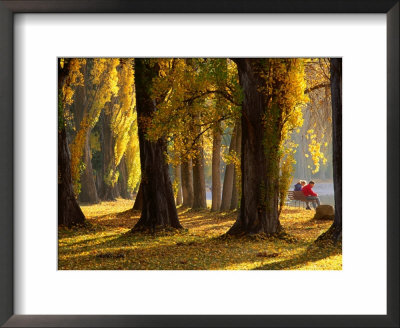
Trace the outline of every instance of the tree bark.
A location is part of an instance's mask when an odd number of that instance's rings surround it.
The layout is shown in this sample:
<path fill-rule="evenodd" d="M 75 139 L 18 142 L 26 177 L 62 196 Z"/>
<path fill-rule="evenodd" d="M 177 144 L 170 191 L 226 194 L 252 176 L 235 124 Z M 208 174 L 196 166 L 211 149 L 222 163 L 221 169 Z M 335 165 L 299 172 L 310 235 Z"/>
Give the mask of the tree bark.
<path fill-rule="evenodd" d="M 230 209 L 231 210 L 237 209 L 239 204 L 240 186 L 239 176 L 240 168 L 235 165 L 234 168 L 234 174 L 232 191 L 232 195 Z M 237 155 L 240 159 L 241 153 L 241 139 L 242 130 L 241 132 L 241 127 L 239 124 L 237 131 L 236 143 L 235 147 L 235 151 Z"/>
<path fill-rule="evenodd" d="M 182 186 L 183 206 L 191 208 L 193 205 L 193 188 L 192 161 L 190 158 L 181 164 L 181 174 Z"/>
<path fill-rule="evenodd" d="M 333 58 L 329 61 L 331 65 L 330 69 L 332 112 L 332 128 L 333 150 L 333 172 L 334 190 L 335 212 L 335 216 L 334 221 L 331 227 L 317 239 L 317 241 L 329 239 L 335 242 L 341 242 L 342 238 L 342 58 Z"/>
<path fill-rule="evenodd" d="M 85 168 L 81 176 L 81 191 L 79 195 L 79 200 L 84 203 L 96 204 L 100 202 L 97 191 L 96 187 L 94 174 L 92 166 L 91 157 L 90 141 L 90 137 L 91 129 L 88 129 L 85 140 L 83 155 L 83 161 Z"/>
<path fill-rule="evenodd" d="M 223 187 L 221 205 L 220 209 L 222 210 L 220 211 L 225 211 L 229 210 L 231 203 L 233 186 L 234 172 L 234 163 L 230 163 L 226 165 Z M 231 156 L 235 148 L 237 132 L 238 128 L 236 123 L 235 126 L 232 132 L 231 140 L 229 149 L 229 153 Z"/>
<path fill-rule="evenodd" d="M 78 131 L 80 127 L 80 125 L 84 117 L 85 111 L 85 104 L 87 100 L 86 97 L 87 97 L 86 88 L 84 85 L 82 86 L 77 86 L 75 91 L 75 95 L 73 104 L 71 106 L 73 113 L 74 122 L 75 126 L 75 130 Z"/>
<path fill-rule="evenodd" d="M 221 146 L 222 140 L 221 127 L 219 123 L 218 126 L 214 129 L 213 136 L 212 162 L 212 204 L 211 211 L 219 211 L 221 204 L 221 176 L 220 172 L 221 152 Z"/>
<path fill-rule="evenodd" d="M 135 200 L 132 210 L 142 210 L 143 204 L 143 190 L 142 183 L 140 183 L 139 187 Z"/>
<path fill-rule="evenodd" d="M 90 137 L 91 131 L 90 127 L 86 132 L 85 137 L 84 147 L 82 160 L 85 167 L 81 175 L 80 180 L 81 186 L 81 190 L 78 198 L 80 202 L 95 204 L 100 202 L 96 186 L 94 173 L 91 160 Z M 79 130 L 81 127 L 81 123 L 87 113 L 86 105 L 87 97 L 86 86 L 78 86 L 76 89 L 75 99 L 73 104 L 74 114 L 74 119 L 76 130 Z M 82 67 L 83 73 L 87 78 L 86 67 Z"/>
<path fill-rule="evenodd" d="M 120 196 L 125 199 L 132 199 L 132 195 L 128 192 L 128 180 L 127 175 L 128 175 L 127 171 L 126 162 L 125 156 L 123 156 L 120 163 L 118 167 L 118 171 L 120 172 L 118 183 L 118 187 Z"/>
<path fill-rule="evenodd" d="M 96 171 L 96 179 L 95 177 L 96 183 L 96 188 L 99 195 L 102 195 L 104 191 L 103 190 L 104 183 L 103 170 L 101 169 Z"/>
<path fill-rule="evenodd" d="M 59 102 L 58 107 L 59 122 L 58 133 L 58 226 L 66 226 L 70 227 L 74 225 L 85 223 L 85 217 L 77 202 L 74 194 L 71 175 L 70 158 L 70 154 L 67 141 L 64 121 L 63 118 L 63 105 Z M 61 89 L 69 70 L 69 66 L 67 63 L 62 70 L 59 64 L 58 75 L 58 87 L 59 93 L 61 93 Z"/>
<path fill-rule="evenodd" d="M 96 184 L 97 192 L 100 198 L 101 198 L 105 191 L 104 171 L 104 150 L 103 152 L 104 146 L 104 139 L 103 130 L 104 121 L 103 117 L 104 115 L 104 111 L 101 111 L 99 119 L 94 129 L 99 133 L 100 150 L 99 154 L 98 154 L 100 158 L 99 161 L 99 167 L 97 167 L 96 172 Z"/>
<path fill-rule="evenodd" d="M 175 181 L 177 184 L 177 188 L 176 205 L 179 206 L 177 205 L 182 205 L 183 201 L 182 197 L 182 193 L 181 174 L 181 165 L 177 165 L 174 167 L 174 171 Z"/>
<path fill-rule="evenodd" d="M 193 209 L 207 209 L 206 196 L 205 180 L 204 167 L 204 154 L 202 145 L 200 141 L 197 147 L 197 153 L 193 160 L 193 193 L 194 197 L 193 202 Z"/>
<path fill-rule="evenodd" d="M 152 66 L 149 59 L 135 59 L 135 75 L 136 95 L 138 119 L 138 129 L 140 152 L 142 178 L 141 182 L 143 190 L 143 205 L 140 219 L 131 231 L 151 230 L 153 232 L 157 229 L 171 227 L 179 229 L 183 227 L 179 222 L 174 200 L 172 186 L 165 157 L 167 146 L 165 139 L 161 138 L 154 142 L 146 139 L 146 132 L 147 128 L 146 124 L 156 110 L 156 105 L 155 101 L 151 96 L 152 79 L 158 74 L 158 70 L 157 66 Z"/>
<path fill-rule="evenodd" d="M 112 183 L 110 179 L 110 172 L 116 172 L 114 157 L 114 139 L 112 135 L 111 126 L 111 113 L 112 103 L 110 103 L 106 106 L 110 106 L 108 112 L 105 111 L 102 116 L 103 122 L 102 126 L 103 130 L 103 145 L 102 149 L 103 153 L 103 179 L 105 179 L 103 186 L 103 192 L 101 196 L 102 200 L 109 201 L 115 201 L 119 194 L 117 183 Z"/>
<path fill-rule="evenodd" d="M 242 194 L 239 214 L 235 223 L 227 233 L 232 234 L 256 234 L 260 233 L 273 234 L 279 232 L 280 226 L 278 211 L 279 187 L 279 159 L 278 155 L 280 137 L 278 128 L 274 122 L 268 127 L 264 126 L 263 121 L 264 115 L 276 118 L 266 100 L 262 90 L 265 80 L 260 74 L 260 69 L 264 63 L 264 59 L 242 59 L 234 59 L 238 67 L 240 85 L 244 93 L 244 98 L 242 106 L 242 148 L 241 161 L 242 183 Z"/>
<path fill-rule="evenodd" d="M 70 227 L 74 225 L 85 223 L 85 217 L 76 200 L 73 190 L 70 165 L 70 156 L 66 136 L 65 128 L 63 128 L 58 133 L 58 225 L 61 226 L 61 225 Z"/>

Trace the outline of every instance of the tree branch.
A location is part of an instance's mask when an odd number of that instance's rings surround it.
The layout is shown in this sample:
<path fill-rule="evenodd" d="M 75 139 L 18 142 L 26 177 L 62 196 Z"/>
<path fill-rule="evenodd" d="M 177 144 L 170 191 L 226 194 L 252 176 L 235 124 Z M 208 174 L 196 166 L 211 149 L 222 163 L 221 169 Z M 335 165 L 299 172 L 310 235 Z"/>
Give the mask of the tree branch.
<path fill-rule="evenodd" d="M 330 87 L 330 83 L 321 83 L 323 84 L 319 84 L 305 90 L 304 93 L 307 94 L 313 91 L 321 88 Z"/>
<path fill-rule="evenodd" d="M 217 120 L 218 121 L 209 122 L 210 124 L 207 128 L 200 132 L 193 140 L 190 146 L 186 151 L 185 153 L 181 155 L 181 158 L 185 158 L 190 151 L 191 150 L 192 150 L 198 139 L 206 132 L 216 123 L 223 121 L 225 118 L 223 117 Z"/>

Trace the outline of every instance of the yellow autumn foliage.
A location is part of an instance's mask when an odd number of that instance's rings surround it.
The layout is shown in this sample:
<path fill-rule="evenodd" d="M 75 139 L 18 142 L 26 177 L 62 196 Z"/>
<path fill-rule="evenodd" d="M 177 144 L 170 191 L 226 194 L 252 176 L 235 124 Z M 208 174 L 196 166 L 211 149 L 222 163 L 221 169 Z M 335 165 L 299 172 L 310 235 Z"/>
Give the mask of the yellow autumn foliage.
<path fill-rule="evenodd" d="M 128 144 L 130 137 L 129 131 L 136 118 L 135 114 L 136 100 L 135 95 L 134 78 L 133 59 L 124 59 L 120 69 L 118 71 L 118 102 L 114 107 L 112 115 L 111 128 L 115 142 L 114 145 L 114 151 L 115 159 L 114 157 L 115 167 L 119 164 Z"/>
<path fill-rule="evenodd" d="M 64 109 L 67 105 L 71 105 L 73 103 L 73 99 L 75 92 L 75 88 L 78 86 L 82 86 L 84 82 L 84 77 L 81 71 L 82 66 L 86 64 L 86 59 L 78 58 L 71 58 L 69 65 L 69 73 L 67 77 L 65 82 L 61 88 L 63 97 L 63 102 Z M 60 62 L 60 66 L 64 64 L 64 60 Z"/>
<path fill-rule="evenodd" d="M 231 101 L 238 98 L 237 91 L 238 80 L 236 66 L 233 62 L 226 59 L 202 58 L 163 58 L 153 62 L 159 66 L 159 73 L 153 82 L 152 93 L 158 109 L 154 114 L 151 120 L 145 123 L 147 127 L 147 137 L 151 140 L 156 140 L 161 137 L 167 137 L 170 144 L 170 148 L 175 153 L 167 159 L 174 164 L 178 164 L 182 158 L 195 158 L 199 149 L 195 144 L 201 143 L 204 149 L 206 162 L 211 160 L 212 140 L 212 131 L 220 122 L 237 119 L 239 110 L 225 97 L 231 97 Z"/>
<path fill-rule="evenodd" d="M 268 147 L 265 149 L 274 148 L 273 144 L 277 144 L 279 149 L 276 155 L 273 153 L 268 153 L 270 160 L 275 161 L 279 163 L 279 167 L 274 174 L 279 175 L 279 188 L 280 210 L 282 209 L 292 177 L 295 163 L 294 156 L 297 145 L 292 139 L 292 133 L 299 130 L 304 121 L 303 116 L 303 111 L 309 100 L 305 92 L 307 86 L 305 74 L 305 60 L 296 58 L 274 58 L 265 60 L 261 68 L 260 76 L 265 80 L 265 84 L 260 90 L 264 95 L 268 101 L 268 107 L 263 120 L 264 125 L 267 132 L 266 140 L 264 142 Z M 275 155 L 278 158 L 270 158 Z"/>
<path fill-rule="evenodd" d="M 118 83 L 118 73 L 116 68 L 119 64 L 119 58 L 95 58 L 90 60 L 92 61 L 88 79 L 84 85 L 87 91 L 88 100 L 84 109 L 84 115 L 74 139 L 70 145 L 71 159 L 71 173 L 75 195 L 78 195 L 80 191 L 80 176 L 84 168 L 81 165 L 85 142 L 89 136 L 91 130 L 98 120 L 100 113 L 107 103 L 111 101 L 112 96 L 116 96 L 119 90 Z"/>
<path fill-rule="evenodd" d="M 134 191 L 138 185 L 141 175 L 140 153 L 139 149 L 138 128 L 137 124 L 134 122 L 131 126 L 128 135 L 129 135 L 129 139 L 125 153 L 126 159 L 126 163 L 128 174 L 128 191 Z M 138 119 L 137 118 L 137 114 L 135 110 L 134 115 L 134 120 Z"/>

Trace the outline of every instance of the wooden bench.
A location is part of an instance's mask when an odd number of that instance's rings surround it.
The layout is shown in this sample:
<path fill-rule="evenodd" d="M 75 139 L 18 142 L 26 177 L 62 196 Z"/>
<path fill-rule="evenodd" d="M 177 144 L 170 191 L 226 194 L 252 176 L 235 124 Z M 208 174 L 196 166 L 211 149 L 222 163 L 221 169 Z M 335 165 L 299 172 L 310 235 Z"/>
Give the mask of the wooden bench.
<path fill-rule="evenodd" d="M 305 205 L 307 201 L 306 197 L 303 193 L 302 191 L 296 191 L 290 190 L 292 191 L 288 191 L 287 196 L 287 197 L 289 201 L 294 201 L 296 206 L 297 201 L 300 207 L 301 202 L 305 203 L 302 205 Z M 315 202 L 311 200 L 310 200 L 307 202 Z"/>

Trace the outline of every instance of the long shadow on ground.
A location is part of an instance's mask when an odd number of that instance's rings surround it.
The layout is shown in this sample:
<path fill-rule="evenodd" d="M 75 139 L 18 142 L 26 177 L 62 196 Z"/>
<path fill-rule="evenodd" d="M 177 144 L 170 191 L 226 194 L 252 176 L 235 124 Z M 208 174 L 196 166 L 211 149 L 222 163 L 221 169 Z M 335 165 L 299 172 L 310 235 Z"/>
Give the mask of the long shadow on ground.
<path fill-rule="evenodd" d="M 334 246 L 332 245 L 323 245 L 319 246 L 315 245 L 312 245 L 307 248 L 307 250 L 296 257 L 291 259 L 269 263 L 258 267 L 252 270 L 285 270 L 289 269 L 306 264 L 306 263 L 315 262 L 332 256 L 341 254 L 341 245 Z"/>
<path fill-rule="evenodd" d="M 260 245 L 264 252 L 272 241 L 255 241 L 243 239 L 222 239 L 215 236 L 227 230 L 234 221 L 237 214 L 232 212 L 222 213 L 211 213 L 207 211 L 197 212 L 182 209 L 178 211 L 181 222 L 185 229 L 190 229 L 181 232 L 151 235 L 133 234 L 124 231 L 133 227 L 140 216 L 140 212 L 129 213 L 125 212 L 117 213 L 107 218 L 102 216 L 90 220 L 93 225 L 93 229 L 77 229 L 62 232 L 64 238 L 71 238 L 86 235 L 90 238 L 77 241 L 69 240 L 59 248 L 59 255 L 63 257 L 59 264 L 61 268 L 74 269 L 101 269 L 110 270 L 129 269 L 133 270 L 154 269 L 180 270 L 203 269 L 223 269 L 243 263 L 260 261 Z M 336 254 L 340 254 L 340 248 L 328 248 L 309 247 L 306 251 L 287 260 L 274 259 L 272 263 L 261 265 L 255 269 L 262 270 L 278 270 L 294 268 L 308 262 L 314 262 Z M 299 241 L 292 245 L 303 249 L 310 244 Z M 279 240 L 276 247 L 291 248 L 287 245 L 287 241 Z M 113 230 L 111 234 L 107 234 L 108 229 Z M 266 257 L 267 262 L 273 260 Z M 100 236 L 95 235 L 101 231 Z"/>

